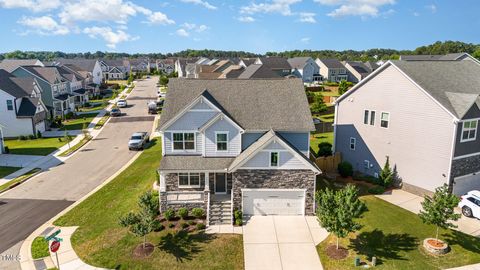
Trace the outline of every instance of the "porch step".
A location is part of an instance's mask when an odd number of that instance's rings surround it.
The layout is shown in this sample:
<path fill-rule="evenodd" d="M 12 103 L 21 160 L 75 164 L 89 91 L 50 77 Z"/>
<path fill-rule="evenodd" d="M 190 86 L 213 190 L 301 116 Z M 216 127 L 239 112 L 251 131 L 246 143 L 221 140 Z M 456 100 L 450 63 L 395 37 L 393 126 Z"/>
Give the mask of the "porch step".
<path fill-rule="evenodd" d="M 232 220 L 232 212 L 231 208 L 232 204 L 231 200 L 224 200 L 220 201 L 211 201 L 210 208 L 210 215 L 209 220 L 210 224 L 214 225 L 221 224 L 231 224 Z"/>

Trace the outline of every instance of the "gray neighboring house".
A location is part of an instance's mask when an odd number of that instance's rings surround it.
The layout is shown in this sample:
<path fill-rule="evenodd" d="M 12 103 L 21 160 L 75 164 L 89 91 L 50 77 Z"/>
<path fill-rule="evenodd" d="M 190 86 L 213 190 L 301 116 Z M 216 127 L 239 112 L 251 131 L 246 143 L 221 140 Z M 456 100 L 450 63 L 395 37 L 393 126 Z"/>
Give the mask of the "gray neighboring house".
<path fill-rule="evenodd" d="M 310 57 L 294 57 L 287 60 L 290 65 L 292 70 L 292 74 L 293 74 L 297 77 L 302 78 L 304 83 L 310 83 L 316 81 L 321 81 L 321 76 L 319 73 L 319 67 L 316 63 L 315 60 Z"/>
<path fill-rule="evenodd" d="M 85 78 L 85 82 L 88 90 L 93 93 L 98 92 L 98 87 L 102 82 L 103 78 L 103 74 L 101 65 L 99 61 L 95 59 L 85 59 L 77 58 L 71 59 L 59 58 L 53 61 L 52 65 L 58 66 L 62 66 L 66 67 L 71 70 L 79 73 Z"/>
<path fill-rule="evenodd" d="M 44 66 L 44 63 L 37 59 L 4 59 L 4 60 L 0 62 L 0 69 L 3 69 L 10 73 L 14 71 L 16 69 L 21 66 Z"/>
<path fill-rule="evenodd" d="M 419 194 L 429 193 L 445 183 L 449 185 L 455 194 L 459 195 L 473 189 L 480 189 L 480 136 L 478 127 L 480 116 L 480 66 L 472 61 L 388 61 L 371 75 L 339 98 L 336 104 L 334 149 L 342 154 L 343 159 L 351 163 L 355 170 L 377 177 L 388 155 L 390 164 L 395 167 L 403 183 L 403 188 Z"/>
<path fill-rule="evenodd" d="M 369 75 L 369 74 L 374 71 L 372 70 L 366 65 L 362 62 L 354 61 L 344 61 L 343 64 L 347 70 L 348 76 L 348 81 L 355 83 L 357 83 Z"/>
<path fill-rule="evenodd" d="M 162 158 L 159 169 L 160 181 L 160 206 L 162 212 L 169 208 L 198 207 L 205 209 L 209 223 L 231 223 L 234 209 L 242 210 L 245 215 L 313 215 L 315 210 L 314 197 L 316 175 L 320 173 L 318 167 L 307 158 L 309 154 L 309 135 L 314 128 L 302 81 L 298 79 L 261 79 L 253 80 L 231 79 L 216 80 L 175 78 L 170 80 L 168 92 L 159 125 L 159 130 L 162 135 Z"/>
<path fill-rule="evenodd" d="M 348 80 L 348 75 L 346 67 L 339 61 L 336 59 L 321 59 L 317 58 L 315 61 L 319 67 L 320 69 L 319 73 L 323 78 L 324 81 L 337 82 L 339 82 L 343 80 Z"/>
<path fill-rule="evenodd" d="M 123 80 L 127 78 L 129 76 L 130 72 L 130 68 L 131 68 L 129 60 L 125 59 L 103 59 L 99 61 L 102 70 L 103 80 Z"/>

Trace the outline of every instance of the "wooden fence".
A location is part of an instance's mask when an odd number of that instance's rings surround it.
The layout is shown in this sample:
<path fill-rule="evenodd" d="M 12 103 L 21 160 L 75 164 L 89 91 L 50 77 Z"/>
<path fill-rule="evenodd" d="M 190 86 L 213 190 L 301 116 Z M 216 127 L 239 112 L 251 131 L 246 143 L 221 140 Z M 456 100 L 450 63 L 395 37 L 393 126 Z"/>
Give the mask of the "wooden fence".
<path fill-rule="evenodd" d="M 338 165 L 341 161 L 341 154 L 338 152 L 334 154 L 334 155 L 326 157 L 319 157 L 315 158 L 312 154 L 310 158 L 322 171 L 322 172 L 331 173 L 337 172 L 337 169 Z"/>

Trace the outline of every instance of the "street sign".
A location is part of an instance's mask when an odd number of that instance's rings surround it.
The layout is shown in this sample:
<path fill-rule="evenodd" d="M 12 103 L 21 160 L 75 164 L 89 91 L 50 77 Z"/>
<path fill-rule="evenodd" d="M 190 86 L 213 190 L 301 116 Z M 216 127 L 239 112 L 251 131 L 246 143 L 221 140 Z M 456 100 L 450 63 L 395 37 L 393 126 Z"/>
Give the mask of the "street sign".
<path fill-rule="evenodd" d="M 45 236 L 45 240 L 49 241 L 55 238 L 56 238 L 57 235 L 61 233 L 61 230 L 59 229 L 50 235 L 46 237 Z"/>
<path fill-rule="evenodd" d="M 59 250 L 60 246 L 60 242 L 56 241 L 53 241 L 50 246 L 51 253 L 52 252 L 57 252 Z"/>

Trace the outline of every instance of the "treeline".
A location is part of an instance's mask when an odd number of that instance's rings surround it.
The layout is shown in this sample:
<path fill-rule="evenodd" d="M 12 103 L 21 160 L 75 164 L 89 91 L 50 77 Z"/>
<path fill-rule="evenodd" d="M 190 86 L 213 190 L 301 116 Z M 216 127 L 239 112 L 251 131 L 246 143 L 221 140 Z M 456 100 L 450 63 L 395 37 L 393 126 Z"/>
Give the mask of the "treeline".
<path fill-rule="evenodd" d="M 480 59 L 480 44 L 465 43 L 458 41 L 448 41 L 442 42 L 438 41 L 433 44 L 419 47 L 413 50 L 376 49 L 362 50 L 358 51 L 354 50 L 334 51 L 336 50 L 298 50 L 279 52 L 267 52 L 266 56 L 279 56 L 288 58 L 302 56 L 308 56 L 314 58 L 336 58 L 340 60 L 355 60 L 364 61 L 385 59 L 398 59 L 400 55 L 411 54 L 441 54 L 466 52 Z M 153 59 L 161 59 L 169 57 L 181 57 L 185 58 L 194 57 L 223 58 L 240 58 L 257 57 L 263 55 L 254 53 L 242 51 L 200 50 L 193 50 L 189 49 L 178 52 L 165 54 L 159 53 L 137 54 L 104 52 L 98 51 L 93 53 L 89 52 L 83 53 L 66 53 L 58 51 L 53 52 L 45 51 L 17 51 L 0 54 L 0 60 L 13 58 L 18 59 L 39 59 L 43 61 L 50 61 L 56 58 L 78 58 L 95 59 L 102 58 L 106 59 L 127 58 L 138 58 L 147 57 Z"/>

